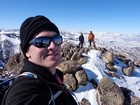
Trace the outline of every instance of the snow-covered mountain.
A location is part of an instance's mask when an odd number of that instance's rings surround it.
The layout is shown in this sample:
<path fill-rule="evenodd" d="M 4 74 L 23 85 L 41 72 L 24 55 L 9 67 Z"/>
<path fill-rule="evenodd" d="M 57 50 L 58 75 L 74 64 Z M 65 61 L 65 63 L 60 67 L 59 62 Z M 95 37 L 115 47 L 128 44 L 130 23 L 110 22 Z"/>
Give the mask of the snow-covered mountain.
<path fill-rule="evenodd" d="M 8 59 L 9 57 L 10 56 L 16 53 L 19 53 L 19 42 L 20 44 L 19 37 L 19 30 L 7 30 L 1 29 L 0 32 L 0 68 L 4 68 L 3 67 Z"/>
<path fill-rule="evenodd" d="M 140 98 L 140 67 L 135 68 L 135 70 L 132 75 L 131 77 L 126 76 L 119 70 L 125 65 L 115 59 L 117 63 L 115 65 L 117 69 L 118 70 L 117 75 L 121 76 L 124 78 L 110 77 L 103 72 L 105 69 L 105 64 L 100 57 L 100 52 L 96 50 L 92 49 L 86 54 L 85 55 L 86 57 L 87 55 L 89 59 L 87 63 L 83 65 L 82 66 L 87 74 L 89 79 L 93 79 L 97 81 L 98 83 L 103 77 L 107 77 L 109 78 L 113 81 L 119 86 L 126 87 L 134 92 L 134 95 Z M 139 54 L 140 48 L 140 34 L 120 33 L 94 32 L 95 36 L 95 40 L 97 48 L 98 47 L 103 47 L 108 49 L 109 50 L 120 52 L 122 55 L 122 53 L 126 55 L 132 59 L 132 61 L 140 60 L 140 52 Z M 7 58 L 11 55 L 20 51 L 19 46 L 20 41 L 19 40 L 19 30 L 17 31 L 9 31 L 1 30 L 0 33 L 0 64 L 1 68 L 6 62 Z M 97 91 L 94 88 L 91 83 L 87 83 L 87 85 L 85 86 L 81 86 L 74 92 L 76 96 L 78 101 L 80 102 L 83 97 L 84 97 L 90 101 L 91 105 L 98 105 L 96 99 L 96 95 Z M 64 40 L 64 42 L 68 42 L 72 43 L 77 44 L 79 43 L 78 38 L 81 32 L 71 32 L 61 31 L 61 35 L 63 36 Z M 88 47 L 89 46 L 87 38 L 88 34 L 87 32 L 83 32 L 85 39 L 85 43 L 84 47 Z"/>

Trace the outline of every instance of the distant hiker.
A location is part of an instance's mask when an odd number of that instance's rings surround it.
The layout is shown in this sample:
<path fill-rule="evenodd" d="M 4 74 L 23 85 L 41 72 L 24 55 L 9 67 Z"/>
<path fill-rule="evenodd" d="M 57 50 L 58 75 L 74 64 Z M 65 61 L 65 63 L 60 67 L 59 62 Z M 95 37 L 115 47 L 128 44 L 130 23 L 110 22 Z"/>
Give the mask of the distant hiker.
<path fill-rule="evenodd" d="M 45 16 L 37 15 L 39 16 L 31 17 L 27 18 L 22 24 L 20 28 L 20 42 L 21 40 L 20 46 L 25 58 L 24 59 L 24 65 L 21 71 L 21 74 L 26 73 L 32 75 L 30 76 L 25 76 L 25 75 L 17 77 L 10 87 L 7 92 L 6 96 L 4 97 L 2 105 L 77 105 L 77 103 L 73 97 L 71 91 L 66 89 L 64 84 L 63 83 L 63 76 L 62 72 L 55 68 L 57 66 L 60 64 L 61 46 L 63 38 L 60 34 L 59 30 L 55 24 L 51 22 L 48 18 L 44 17 Z"/>
<path fill-rule="evenodd" d="M 93 47 L 96 48 L 94 40 L 95 38 L 95 36 L 92 32 L 91 30 L 88 36 L 88 39 L 90 47 L 92 47 L 92 43 L 93 43 Z"/>
<path fill-rule="evenodd" d="M 79 48 L 83 48 L 84 41 L 84 37 L 82 33 L 81 34 L 79 37 Z"/>

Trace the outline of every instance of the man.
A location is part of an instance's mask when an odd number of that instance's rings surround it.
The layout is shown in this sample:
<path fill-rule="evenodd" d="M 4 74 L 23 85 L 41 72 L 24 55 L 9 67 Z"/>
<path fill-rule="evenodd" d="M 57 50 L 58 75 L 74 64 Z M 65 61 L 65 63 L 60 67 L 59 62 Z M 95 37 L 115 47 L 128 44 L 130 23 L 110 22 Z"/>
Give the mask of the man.
<path fill-rule="evenodd" d="M 60 53 L 62 41 L 63 40 L 56 25 L 49 20 L 48 18 L 38 15 L 40 16 L 31 17 L 27 18 L 22 24 L 20 28 L 20 33 L 21 49 L 25 57 L 24 61 L 24 65 L 21 71 L 21 75 L 25 73 L 32 75 L 32 77 L 30 76 L 22 75 L 24 76 L 19 76 L 14 82 L 8 91 L 8 92 L 5 98 L 4 96 L 3 104 L 1 105 L 77 105 L 77 104 L 73 97 L 68 91 L 65 87 L 63 83 L 63 73 L 58 70 L 54 68 L 59 65 L 60 61 Z"/>
<path fill-rule="evenodd" d="M 95 42 L 94 41 L 95 37 L 93 33 L 92 32 L 91 30 L 88 36 L 88 39 L 90 47 L 92 48 L 92 44 L 93 42 L 93 46 L 96 50 Z"/>
<path fill-rule="evenodd" d="M 84 41 L 84 37 L 82 33 L 81 34 L 79 37 L 79 48 L 83 48 Z"/>

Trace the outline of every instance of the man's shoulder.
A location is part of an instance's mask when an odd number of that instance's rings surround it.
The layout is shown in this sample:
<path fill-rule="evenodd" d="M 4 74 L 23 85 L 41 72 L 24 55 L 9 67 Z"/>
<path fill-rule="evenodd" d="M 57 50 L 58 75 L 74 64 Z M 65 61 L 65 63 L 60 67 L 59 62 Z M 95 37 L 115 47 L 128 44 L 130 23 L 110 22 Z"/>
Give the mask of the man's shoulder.
<path fill-rule="evenodd" d="M 27 88 L 37 87 L 42 84 L 41 83 L 41 81 L 40 83 L 37 79 L 25 76 L 21 76 L 17 78 L 13 81 L 13 82 L 11 86 L 13 89 L 26 87 Z"/>

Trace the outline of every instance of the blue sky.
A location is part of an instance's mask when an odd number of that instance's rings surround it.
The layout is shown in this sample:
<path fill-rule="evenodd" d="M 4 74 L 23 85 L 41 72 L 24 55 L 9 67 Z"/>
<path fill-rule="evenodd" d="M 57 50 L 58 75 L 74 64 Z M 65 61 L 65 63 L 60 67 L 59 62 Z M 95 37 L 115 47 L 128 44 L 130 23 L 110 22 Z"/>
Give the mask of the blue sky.
<path fill-rule="evenodd" d="M 97 32 L 121 32 L 140 33 L 140 0 L 0 0 L 0 28 L 12 28 L 10 29 L 16 28 L 20 28 L 21 23 L 28 17 L 31 16 L 39 15 L 43 15 L 47 17 L 58 26 L 60 30 L 73 31 L 87 31 L 87 32 L 91 30 Z"/>

